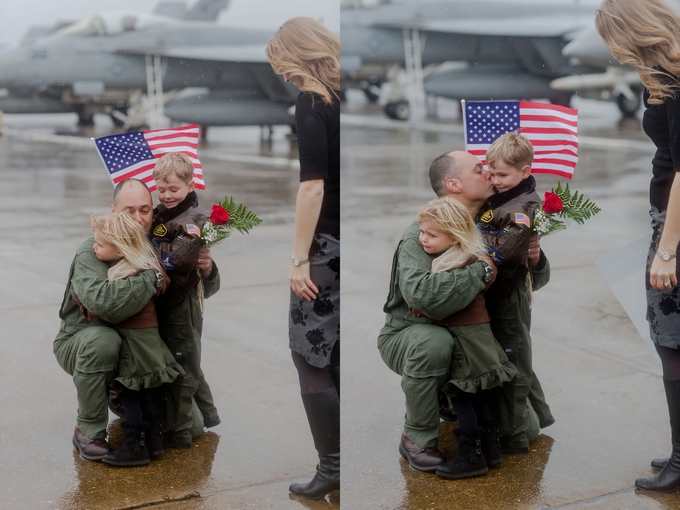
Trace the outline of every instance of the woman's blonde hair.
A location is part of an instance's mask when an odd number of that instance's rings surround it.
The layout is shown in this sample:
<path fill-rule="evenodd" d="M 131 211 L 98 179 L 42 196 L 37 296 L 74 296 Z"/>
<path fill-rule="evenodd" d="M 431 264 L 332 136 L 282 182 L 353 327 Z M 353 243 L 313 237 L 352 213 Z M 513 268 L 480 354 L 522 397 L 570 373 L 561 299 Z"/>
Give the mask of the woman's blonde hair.
<path fill-rule="evenodd" d="M 449 196 L 444 196 L 431 201 L 418 211 L 417 219 L 418 223 L 429 222 L 432 227 L 458 240 L 458 248 L 466 258 L 477 253 L 486 253 L 487 249 L 479 231 L 468 209 L 457 200 Z"/>
<path fill-rule="evenodd" d="M 148 240 L 146 232 L 141 225 L 136 222 L 128 212 L 121 212 L 101 215 L 94 215 L 90 218 L 89 223 L 93 230 L 98 233 L 102 241 L 110 244 L 123 255 L 123 259 L 108 270 L 108 280 L 121 279 L 135 274 L 142 270 L 159 266 L 158 258 L 154 249 Z"/>
<path fill-rule="evenodd" d="M 676 77 L 680 77 L 680 17 L 662 0 L 604 0 L 597 12 L 595 23 L 596 29 L 616 59 L 622 64 L 629 64 L 636 68 L 644 85 L 650 93 L 649 104 L 660 104 L 669 98 L 674 98 L 680 88 Z M 654 69 L 655 65 L 663 68 L 666 72 Z"/>
<path fill-rule="evenodd" d="M 267 57 L 274 71 L 278 74 L 286 73 L 293 77 L 299 77 L 300 89 L 304 92 L 310 92 L 320 97 L 324 104 L 332 104 L 334 98 L 339 99 L 340 81 L 340 46 L 339 39 L 318 21 L 308 17 L 296 17 L 285 22 L 270 40 L 266 50 Z"/>

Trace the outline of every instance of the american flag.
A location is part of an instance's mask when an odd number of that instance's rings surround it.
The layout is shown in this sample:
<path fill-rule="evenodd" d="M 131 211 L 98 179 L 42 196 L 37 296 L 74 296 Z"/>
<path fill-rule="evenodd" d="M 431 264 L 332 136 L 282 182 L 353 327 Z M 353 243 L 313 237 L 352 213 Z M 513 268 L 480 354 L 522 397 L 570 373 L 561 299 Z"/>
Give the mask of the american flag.
<path fill-rule="evenodd" d="M 534 147 L 534 158 L 531 172 L 552 174 L 571 179 L 578 159 L 577 111 L 570 108 L 549 104 L 519 101 L 477 102 L 463 102 L 465 129 L 465 149 L 486 163 L 485 158 L 486 152 L 491 143 L 503 134 L 510 131 L 516 131 L 528 138 Z"/>
<path fill-rule="evenodd" d="M 197 151 L 199 128 L 196 124 L 174 128 L 128 133 L 92 139 L 114 186 L 120 181 L 130 178 L 135 178 L 145 182 L 150 191 L 156 191 L 156 184 L 152 173 L 157 159 L 169 152 L 179 152 L 187 155 L 194 165 L 194 173 L 193 178 L 196 189 L 206 189 L 202 173 L 202 166 L 197 156 Z"/>

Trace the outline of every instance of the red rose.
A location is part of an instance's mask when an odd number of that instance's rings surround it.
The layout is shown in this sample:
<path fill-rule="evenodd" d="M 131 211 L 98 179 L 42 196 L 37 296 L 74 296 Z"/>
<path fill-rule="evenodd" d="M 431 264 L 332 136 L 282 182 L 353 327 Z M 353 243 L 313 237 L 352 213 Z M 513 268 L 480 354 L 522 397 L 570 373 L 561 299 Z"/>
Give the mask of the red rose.
<path fill-rule="evenodd" d="M 559 196 L 554 193 L 550 192 L 546 192 L 544 196 L 544 200 L 542 206 L 543 211 L 547 214 L 554 214 L 560 212 L 563 208 L 563 204 Z"/>
<path fill-rule="evenodd" d="M 230 217 L 228 211 L 224 208 L 218 205 L 212 205 L 212 211 L 210 216 L 210 220 L 213 225 L 221 225 L 229 223 Z"/>

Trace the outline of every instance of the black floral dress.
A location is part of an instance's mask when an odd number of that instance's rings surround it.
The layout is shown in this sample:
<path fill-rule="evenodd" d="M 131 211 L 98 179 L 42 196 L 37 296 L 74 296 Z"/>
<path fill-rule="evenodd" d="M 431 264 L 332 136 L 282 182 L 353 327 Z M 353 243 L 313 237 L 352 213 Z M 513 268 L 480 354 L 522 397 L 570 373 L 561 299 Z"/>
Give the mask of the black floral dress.
<path fill-rule="evenodd" d="M 290 349 L 304 356 L 310 365 L 321 368 L 328 366 L 331 353 L 340 336 L 340 242 L 338 237 L 327 234 L 315 234 L 310 250 L 310 277 L 319 290 L 317 298 L 311 301 L 302 300 L 291 290 L 289 325 Z"/>

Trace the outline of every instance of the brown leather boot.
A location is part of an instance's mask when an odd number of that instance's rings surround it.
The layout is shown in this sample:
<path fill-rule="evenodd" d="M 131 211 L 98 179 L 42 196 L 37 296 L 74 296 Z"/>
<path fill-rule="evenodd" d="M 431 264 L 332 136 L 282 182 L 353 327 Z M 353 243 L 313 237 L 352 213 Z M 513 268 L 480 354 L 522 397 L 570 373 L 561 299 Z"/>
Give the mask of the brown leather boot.
<path fill-rule="evenodd" d="M 87 436 L 76 426 L 74 430 L 72 441 L 73 446 L 79 451 L 81 457 L 86 460 L 93 461 L 101 461 L 104 456 L 112 451 L 112 450 L 106 439 L 91 439 Z"/>
<path fill-rule="evenodd" d="M 446 462 L 446 458 L 436 447 L 422 448 L 413 442 L 406 436 L 402 434 L 399 447 L 399 451 L 403 458 L 407 460 L 411 467 L 419 471 L 428 472 L 435 472 L 439 466 Z"/>

